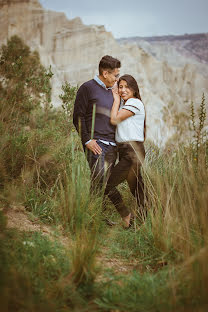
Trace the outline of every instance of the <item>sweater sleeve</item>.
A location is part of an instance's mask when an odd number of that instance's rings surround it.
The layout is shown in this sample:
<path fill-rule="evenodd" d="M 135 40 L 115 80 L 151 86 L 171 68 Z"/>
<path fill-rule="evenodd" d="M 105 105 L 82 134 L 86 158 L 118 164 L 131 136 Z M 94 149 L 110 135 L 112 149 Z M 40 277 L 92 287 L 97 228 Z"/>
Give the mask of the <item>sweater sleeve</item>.
<path fill-rule="evenodd" d="M 86 114 L 88 106 L 88 101 L 89 101 L 88 97 L 88 93 L 87 86 L 86 86 L 83 84 L 79 89 L 75 100 L 73 116 L 73 123 L 77 131 L 81 138 L 83 146 L 89 139 L 90 141 L 90 134 L 88 133 L 86 121 Z"/>

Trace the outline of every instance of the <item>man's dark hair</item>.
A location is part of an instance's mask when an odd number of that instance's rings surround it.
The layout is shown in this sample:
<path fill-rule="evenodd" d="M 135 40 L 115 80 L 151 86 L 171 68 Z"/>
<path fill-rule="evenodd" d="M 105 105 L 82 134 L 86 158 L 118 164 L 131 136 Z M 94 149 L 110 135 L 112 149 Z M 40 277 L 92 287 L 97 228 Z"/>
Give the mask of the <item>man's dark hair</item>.
<path fill-rule="evenodd" d="M 100 61 L 99 66 L 99 74 L 102 75 L 104 69 L 105 70 L 114 70 L 116 68 L 120 68 L 121 66 L 121 62 L 119 60 L 108 55 L 104 55 Z"/>

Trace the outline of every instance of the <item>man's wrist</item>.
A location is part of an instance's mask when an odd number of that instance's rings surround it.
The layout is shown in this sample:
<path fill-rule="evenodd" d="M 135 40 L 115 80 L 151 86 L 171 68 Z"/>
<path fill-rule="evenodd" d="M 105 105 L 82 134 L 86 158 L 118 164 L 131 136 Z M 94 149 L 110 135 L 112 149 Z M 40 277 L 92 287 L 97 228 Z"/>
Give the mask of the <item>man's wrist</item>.
<path fill-rule="evenodd" d="M 86 143 L 85 141 L 85 145 L 86 145 L 92 141 L 92 139 L 88 140 Z"/>

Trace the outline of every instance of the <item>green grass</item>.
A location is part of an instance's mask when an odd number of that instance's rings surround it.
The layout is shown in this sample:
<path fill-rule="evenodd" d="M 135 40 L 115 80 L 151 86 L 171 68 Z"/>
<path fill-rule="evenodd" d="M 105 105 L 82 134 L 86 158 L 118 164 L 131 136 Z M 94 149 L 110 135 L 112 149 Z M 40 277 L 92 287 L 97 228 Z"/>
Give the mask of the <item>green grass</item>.
<path fill-rule="evenodd" d="M 112 234 L 110 238 L 110 244 L 108 243 L 110 246 L 109 256 L 114 256 L 126 259 L 137 259 L 138 263 L 145 267 L 150 265 L 154 269 L 160 261 L 167 262 L 173 262 L 176 257 L 176 253 L 174 249 L 170 249 L 167 253 L 159 248 L 155 242 L 154 235 L 152 231 L 151 221 L 149 217 L 145 223 L 139 227 L 139 230 L 132 229 L 128 231 L 124 231 L 122 228 L 117 228 Z"/>
<path fill-rule="evenodd" d="M 48 292 L 53 285 L 65 275 L 69 272 L 70 268 L 68 253 L 60 244 L 60 242 L 51 242 L 50 240 L 39 233 L 35 232 L 35 233 L 30 232 L 26 233 L 15 230 L 5 230 L 1 236 L 0 250 L 1 258 L 0 262 L 1 280 L 1 299 L 3 311 L 28 311 L 30 306 L 33 312 L 38 305 L 42 309 L 48 305 L 47 310 L 49 311 L 51 305 L 48 296 Z"/>
<path fill-rule="evenodd" d="M 101 298 L 96 300 L 96 303 L 101 307 L 103 311 L 109 311 L 113 310 L 124 311 L 130 311 L 134 312 L 139 311 L 171 311 L 172 305 L 167 299 L 171 297 L 171 289 L 167 287 L 167 283 L 169 279 L 169 275 L 168 271 L 162 271 L 156 274 L 152 274 L 148 273 L 141 274 L 135 271 L 127 276 L 120 276 L 115 278 L 103 285 L 103 290 Z"/>

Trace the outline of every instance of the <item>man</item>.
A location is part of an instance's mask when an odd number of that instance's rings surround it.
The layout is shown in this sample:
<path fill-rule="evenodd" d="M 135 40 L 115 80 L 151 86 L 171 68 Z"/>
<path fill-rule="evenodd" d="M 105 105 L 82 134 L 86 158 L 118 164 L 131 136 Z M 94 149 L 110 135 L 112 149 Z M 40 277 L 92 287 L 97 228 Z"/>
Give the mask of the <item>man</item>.
<path fill-rule="evenodd" d="M 74 107 L 73 122 L 81 138 L 84 150 L 85 150 L 91 173 L 91 192 L 96 192 L 100 190 L 104 187 L 109 177 L 111 168 L 114 166 L 117 156 L 117 152 L 115 140 L 115 126 L 110 123 L 110 114 L 113 103 L 113 99 L 112 88 L 119 78 L 119 74 L 121 65 L 120 61 L 110 56 L 106 55 L 100 60 L 99 67 L 99 75 L 81 85 L 77 93 Z M 118 202 L 115 202 L 113 198 L 110 198 L 113 202 L 116 207 Z M 117 194 L 117 199 L 121 200 L 120 194 Z"/>

